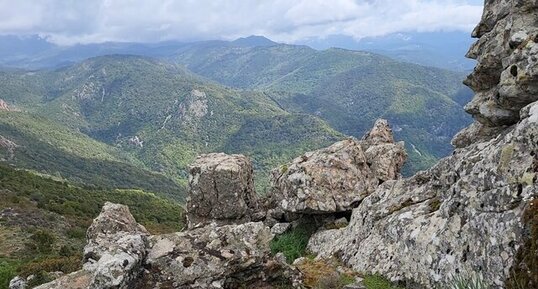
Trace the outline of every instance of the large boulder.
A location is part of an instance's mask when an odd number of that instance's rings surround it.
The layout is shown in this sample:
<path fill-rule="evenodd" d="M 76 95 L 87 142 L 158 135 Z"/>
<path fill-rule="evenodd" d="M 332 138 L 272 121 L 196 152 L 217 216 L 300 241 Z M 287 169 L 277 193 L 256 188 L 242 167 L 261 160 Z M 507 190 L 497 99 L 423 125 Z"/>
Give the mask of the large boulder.
<path fill-rule="evenodd" d="M 400 170 L 406 158 L 403 143 L 394 143 L 392 132 L 385 120 L 378 120 L 371 131 L 362 140 L 348 139 L 335 143 L 329 147 L 307 153 L 295 159 L 289 164 L 280 167 L 272 172 L 272 193 L 279 201 L 279 205 L 284 211 L 305 214 L 318 214 L 348 211 L 354 207 L 363 199 L 375 190 L 380 183 L 400 177 Z"/>
<path fill-rule="evenodd" d="M 228 288 L 224 285 L 235 280 L 247 284 L 251 280 L 259 278 L 265 263 L 269 260 L 269 243 L 272 236 L 269 228 L 265 226 L 260 222 L 235 225 L 218 226 L 214 223 L 201 228 L 178 233 L 155 236 L 151 236 L 147 263 L 148 270 L 144 274 L 142 283 L 145 288 Z"/>
<path fill-rule="evenodd" d="M 242 155 L 229 155 L 222 153 L 212 153 L 199 156 L 190 167 L 189 188 L 186 207 L 187 211 L 188 227 L 193 228 L 205 225 L 212 222 L 216 222 L 219 224 L 229 224 L 246 222 L 251 221 L 258 208 L 258 201 L 253 182 L 253 170 L 251 161 L 246 157 Z"/>
<path fill-rule="evenodd" d="M 87 233 L 87 244 L 84 249 L 83 269 L 74 273 L 63 276 L 52 282 L 39 286 L 40 289 L 53 289 L 70 288 L 99 289 L 110 288 L 119 289 L 133 288 L 142 270 L 142 266 L 146 256 L 146 248 L 147 238 L 149 234 L 145 228 L 137 223 L 126 206 L 107 202 L 103 207 L 99 216 L 95 218 Z"/>

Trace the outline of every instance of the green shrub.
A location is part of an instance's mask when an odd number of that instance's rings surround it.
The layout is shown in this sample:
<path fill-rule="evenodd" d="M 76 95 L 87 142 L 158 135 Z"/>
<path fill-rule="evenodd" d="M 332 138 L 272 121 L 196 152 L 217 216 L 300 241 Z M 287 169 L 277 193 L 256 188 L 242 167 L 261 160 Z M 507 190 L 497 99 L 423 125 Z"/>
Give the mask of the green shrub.
<path fill-rule="evenodd" d="M 305 255 L 306 249 L 308 244 L 308 240 L 315 230 L 315 226 L 311 224 L 304 223 L 289 231 L 283 234 L 274 238 L 271 242 L 270 246 L 272 254 L 275 254 L 279 252 L 283 253 L 289 263 L 300 257 Z"/>
<path fill-rule="evenodd" d="M 82 257 L 79 255 L 75 255 L 73 256 L 64 257 L 62 256 L 58 257 L 54 257 L 50 256 L 39 259 L 33 260 L 27 263 L 20 266 L 18 270 L 18 273 L 23 276 L 35 275 L 41 272 L 53 272 L 60 271 L 66 273 L 70 273 L 78 270 L 81 268 L 82 262 L 81 263 Z"/>
<path fill-rule="evenodd" d="M 9 285 L 9 281 L 17 275 L 16 273 L 18 265 L 17 263 L 5 260 L 0 260 L 0 289 L 7 289 Z"/>
<path fill-rule="evenodd" d="M 33 278 L 28 282 L 28 288 L 33 288 L 38 286 L 42 284 L 50 282 L 54 280 L 47 272 L 43 271 L 38 271 L 40 272 L 35 273 Z"/>
<path fill-rule="evenodd" d="M 54 244 L 56 240 L 56 237 L 51 233 L 47 231 L 43 230 L 37 230 L 31 237 L 31 241 L 32 241 L 29 246 L 32 249 L 39 253 L 41 253 L 46 254 L 51 252 Z"/>

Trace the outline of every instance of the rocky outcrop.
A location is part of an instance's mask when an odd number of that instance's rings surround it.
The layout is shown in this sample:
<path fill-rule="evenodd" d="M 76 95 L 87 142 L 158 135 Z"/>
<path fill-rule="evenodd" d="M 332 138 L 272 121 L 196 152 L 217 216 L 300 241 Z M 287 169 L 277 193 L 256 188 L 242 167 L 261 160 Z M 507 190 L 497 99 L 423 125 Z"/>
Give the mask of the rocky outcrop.
<path fill-rule="evenodd" d="M 348 139 L 336 143 L 329 147 L 308 153 L 273 171 L 272 176 L 273 193 L 279 200 L 279 206 L 285 211 L 304 214 L 317 214 L 349 211 L 363 199 L 375 190 L 380 183 L 400 176 L 399 172 L 406 158 L 403 143 L 394 143 L 392 132 L 385 120 L 378 120 L 371 131 L 362 140 Z"/>
<path fill-rule="evenodd" d="M 246 222 L 253 220 L 258 207 L 258 199 L 254 188 L 252 163 L 248 158 L 242 155 L 229 155 L 222 153 L 212 153 L 199 156 L 190 167 L 189 186 L 186 209 L 189 228 L 199 227 L 215 221 L 219 224 L 230 224 Z"/>
<path fill-rule="evenodd" d="M 380 273 L 396 280 L 411 280 L 430 288 L 438 282 L 446 282 L 450 278 L 464 272 L 480 272 L 490 284 L 501 288 L 509 274 L 517 251 L 521 244 L 526 229 L 520 218 L 528 205 L 528 201 L 538 195 L 537 175 L 538 171 L 538 102 L 525 110 L 534 111 L 510 131 L 501 134 L 491 141 L 472 145 L 441 161 L 433 168 L 407 179 L 385 182 L 353 211 L 350 225 L 344 229 L 319 232 L 310 240 L 309 248 L 323 257 L 338 256 L 347 264 L 362 272 Z"/>
<path fill-rule="evenodd" d="M 479 61 L 473 72 L 464 82 L 476 92 L 475 97 L 465 108 L 474 118 L 485 126 L 492 127 L 515 124 L 519 119 L 519 112 L 525 105 L 538 100 L 538 28 L 536 22 L 538 15 L 538 3 L 534 1 L 500 0 L 486 1 L 483 18 L 473 32 L 473 36 L 480 38 L 470 49 L 467 56 Z M 476 136 L 482 136 L 479 132 Z"/>
<path fill-rule="evenodd" d="M 301 288 L 299 273 L 279 258 L 271 258 L 269 245 L 272 235 L 269 228 L 261 222 L 253 222 L 241 224 L 220 226 L 214 223 L 195 229 L 166 235 L 149 235 L 145 228 L 137 223 L 126 206 L 106 202 L 101 213 L 93 222 L 87 232 L 87 244 L 84 249 L 83 269 L 61 277 L 52 282 L 36 287 L 40 289 L 52 289 L 75 288 L 85 289 L 124 288 L 142 289 L 149 288 L 155 289 L 186 288 L 213 289 L 222 288 L 265 288 L 273 282 L 288 284 L 294 288 Z M 13 279 L 13 287 L 25 280 Z"/>
<path fill-rule="evenodd" d="M 465 108 L 477 120 L 474 124 L 460 132 L 452 141 L 457 148 L 452 156 L 442 159 L 432 168 L 407 179 L 385 181 L 353 210 L 350 223 L 346 228 L 318 232 L 310 239 L 309 249 L 319 254 L 319 258 L 336 256 L 357 271 L 382 274 L 394 280 L 404 280 L 418 288 L 431 288 L 449 281 L 454 276 L 482 275 L 485 282 L 492 288 L 504 288 L 516 279 L 523 288 L 538 288 L 536 257 L 535 246 L 538 234 L 535 199 L 538 195 L 538 104 L 537 37 L 538 1 L 494 0 L 486 2 L 483 19 L 472 34 L 479 39 L 467 55 L 478 60 L 477 67 L 465 82 L 476 91 L 476 96 Z"/>
<path fill-rule="evenodd" d="M 11 140 L 0 135 L 0 149 L 5 149 L 7 153 L 6 152 L 5 158 L 8 160 L 12 160 L 15 156 L 15 151 L 18 147 L 18 145 L 14 142 Z"/>
<path fill-rule="evenodd" d="M 103 208 L 101 213 L 93 222 L 86 234 L 88 241 L 84 249 L 84 269 L 92 273 L 91 288 L 131 288 L 135 282 L 142 269 L 142 264 L 146 256 L 146 249 L 147 237 L 149 234 L 145 228 L 137 223 L 126 206 L 110 203 L 106 203 Z"/>
<path fill-rule="evenodd" d="M 271 235 L 268 227 L 264 226 L 261 222 L 236 225 L 219 226 L 212 224 L 198 229 L 167 235 L 154 236 L 150 238 L 149 252 L 146 263 L 148 268 L 142 281 L 144 288 L 182 288 L 186 286 L 190 288 L 230 288 L 227 283 L 240 281 L 243 285 L 248 284 L 249 280 L 254 280 L 262 278 L 264 263 L 268 260 Z"/>

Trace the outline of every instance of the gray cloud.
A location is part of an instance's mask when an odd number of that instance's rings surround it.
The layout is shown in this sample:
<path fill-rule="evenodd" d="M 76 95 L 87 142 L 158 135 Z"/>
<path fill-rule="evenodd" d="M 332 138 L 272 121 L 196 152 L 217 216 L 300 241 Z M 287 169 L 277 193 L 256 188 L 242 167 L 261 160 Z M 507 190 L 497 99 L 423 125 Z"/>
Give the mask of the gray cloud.
<path fill-rule="evenodd" d="M 294 43 L 309 38 L 321 38 L 335 34 L 341 34 L 358 38 L 383 35 L 396 32 L 450 30 L 470 31 L 478 21 L 482 10 L 481 0 L 295 0 L 184 0 L 180 1 L 166 0 L 10 0 L 0 0 L 0 34 L 16 34 L 21 35 L 38 34 L 60 44 L 87 43 L 109 41 L 132 41 L 149 42 L 171 40 L 230 39 L 254 34 L 266 36 L 277 41 Z"/>

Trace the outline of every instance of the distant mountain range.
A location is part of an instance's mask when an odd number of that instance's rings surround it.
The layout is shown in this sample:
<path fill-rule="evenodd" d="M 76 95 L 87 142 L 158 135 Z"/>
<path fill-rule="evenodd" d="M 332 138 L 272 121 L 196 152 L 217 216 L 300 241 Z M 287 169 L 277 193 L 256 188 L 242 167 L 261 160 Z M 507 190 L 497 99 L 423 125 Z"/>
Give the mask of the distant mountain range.
<path fill-rule="evenodd" d="M 261 36 L 251 36 L 228 42 L 219 40 L 188 43 L 169 41 L 154 43 L 125 43 L 111 42 L 64 47 L 55 45 L 37 36 L 18 37 L 9 36 L 0 36 L 0 67 L 35 69 L 57 67 L 69 65 L 91 57 L 113 54 L 132 54 L 153 57 L 171 57 L 179 50 L 186 46 L 218 43 L 244 47 L 271 46 L 279 44 Z M 407 62 L 457 71 L 470 71 L 474 66 L 474 61 L 463 57 L 473 41 L 469 33 L 461 32 L 422 32 L 398 33 L 377 37 L 370 37 L 357 40 L 351 37 L 342 35 L 334 35 L 324 38 L 306 39 L 299 43 L 320 50 L 331 48 L 340 48 L 373 52 Z"/>
<path fill-rule="evenodd" d="M 333 47 L 337 47 L 354 50 L 368 51 L 388 56 L 395 59 L 407 62 L 457 71 L 471 71 L 475 65 L 475 61 L 464 57 L 470 45 L 475 41 L 468 32 L 450 31 L 448 32 L 423 32 L 397 33 L 376 37 L 369 37 L 356 40 L 349 36 L 337 35 L 330 36 L 325 39 L 312 39 L 304 41 L 304 44 L 320 50 Z"/>
<path fill-rule="evenodd" d="M 405 169 L 407 174 L 426 167 L 452 150 L 447 141 L 471 120 L 460 107 L 471 98 L 471 92 L 461 84 L 464 73 L 402 62 L 374 53 L 340 49 L 316 50 L 307 46 L 279 44 L 257 35 L 230 41 L 208 41 L 192 43 L 165 42 L 154 44 L 112 43 L 59 47 L 35 37 L 20 39 L 1 37 L 0 44 L 8 40 L 10 47 L 0 45 L 0 62 L 5 67 L 0 73 L 0 99 L 13 109 L 0 113 L 0 158 L 6 163 L 82 184 L 114 188 L 139 188 L 178 200 L 183 200 L 188 166 L 199 153 L 218 151 L 246 154 L 253 158 L 257 175 L 257 186 L 262 191 L 267 188 L 269 170 L 306 151 L 325 146 L 348 135 L 359 137 L 380 117 L 389 119 L 399 140 L 405 140 L 410 159 Z"/>

